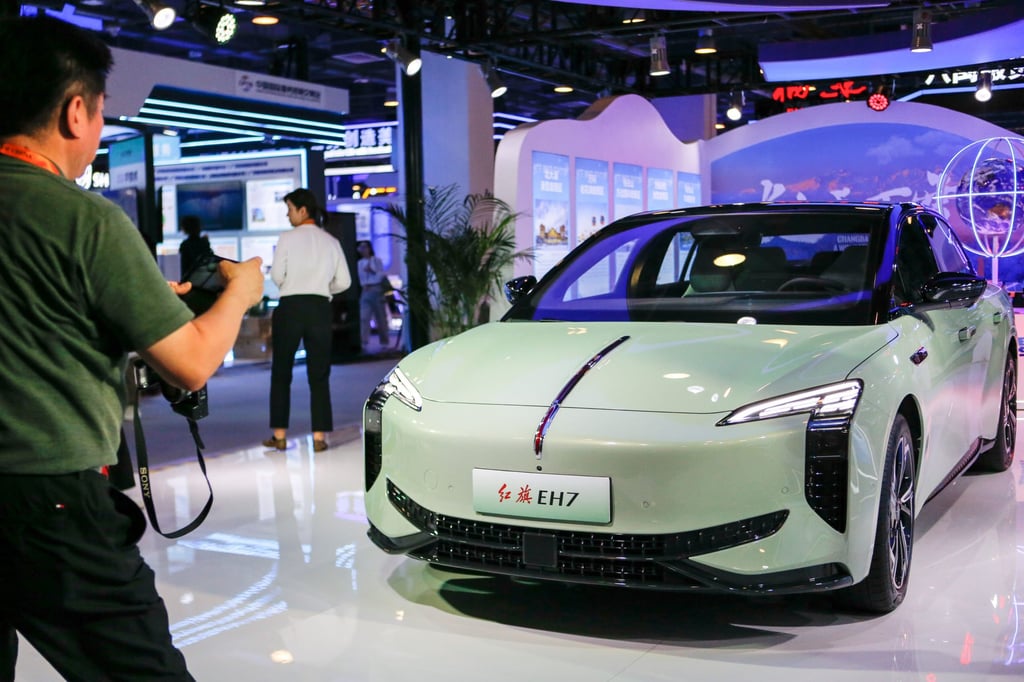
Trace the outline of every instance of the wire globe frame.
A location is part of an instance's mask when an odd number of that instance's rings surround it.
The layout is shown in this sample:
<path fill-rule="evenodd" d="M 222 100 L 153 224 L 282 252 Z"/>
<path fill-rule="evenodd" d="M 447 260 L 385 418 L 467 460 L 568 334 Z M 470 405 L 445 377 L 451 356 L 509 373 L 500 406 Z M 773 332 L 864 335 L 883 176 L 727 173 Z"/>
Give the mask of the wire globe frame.
<path fill-rule="evenodd" d="M 956 153 L 946 166 L 939 179 L 935 201 L 936 207 L 946 218 L 969 252 L 995 259 L 1016 255 L 1024 251 L 1024 194 L 1024 138 L 994 137 L 976 141 L 966 146 Z"/>

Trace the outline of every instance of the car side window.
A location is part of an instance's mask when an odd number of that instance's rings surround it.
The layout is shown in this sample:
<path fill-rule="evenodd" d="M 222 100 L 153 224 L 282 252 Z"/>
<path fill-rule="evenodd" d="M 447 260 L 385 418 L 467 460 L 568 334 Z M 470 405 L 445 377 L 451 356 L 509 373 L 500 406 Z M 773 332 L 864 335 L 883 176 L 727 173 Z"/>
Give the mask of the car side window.
<path fill-rule="evenodd" d="M 621 276 L 625 267 L 636 244 L 636 240 L 630 240 L 614 250 L 607 253 L 590 267 L 564 294 L 561 301 L 565 302 L 599 296 L 609 296 L 617 291 L 624 292 Z"/>
<path fill-rule="evenodd" d="M 693 236 L 687 232 L 682 232 L 673 236 L 668 249 L 664 255 L 656 280 L 657 285 L 671 284 L 680 281 L 683 266 L 686 262 L 694 241 Z"/>
<path fill-rule="evenodd" d="M 950 272 L 964 274 L 975 274 L 975 271 L 962 245 L 951 229 L 946 223 L 931 215 L 924 215 L 922 219 L 929 234 L 932 247 L 937 263 L 940 272 Z"/>
<path fill-rule="evenodd" d="M 921 288 L 924 283 L 940 271 L 938 267 L 929 236 L 920 221 L 914 218 L 909 218 L 902 223 L 896 254 L 896 269 L 894 281 L 895 289 L 894 293 L 898 303 L 909 303 L 916 304 L 922 302 Z"/>

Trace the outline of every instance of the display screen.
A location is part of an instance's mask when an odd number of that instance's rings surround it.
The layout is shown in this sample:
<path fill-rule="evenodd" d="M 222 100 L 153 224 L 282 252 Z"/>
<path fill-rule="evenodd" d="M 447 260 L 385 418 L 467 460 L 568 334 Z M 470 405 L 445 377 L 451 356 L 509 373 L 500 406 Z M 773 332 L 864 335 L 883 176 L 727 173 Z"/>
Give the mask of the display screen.
<path fill-rule="evenodd" d="M 224 181 L 187 184 L 180 184 L 176 186 L 177 214 L 179 218 L 192 214 L 199 218 L 202 232 L 212 231 L 241 230 L 245 228 L 245 194 L 243 181 Z"/>

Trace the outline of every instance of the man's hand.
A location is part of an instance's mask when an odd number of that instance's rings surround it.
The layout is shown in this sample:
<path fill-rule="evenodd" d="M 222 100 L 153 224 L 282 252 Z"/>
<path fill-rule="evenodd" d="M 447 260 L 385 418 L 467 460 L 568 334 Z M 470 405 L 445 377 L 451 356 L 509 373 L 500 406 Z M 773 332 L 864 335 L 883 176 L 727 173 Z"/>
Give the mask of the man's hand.
<path fill-rule="evenodd" d="M 254 306 L 262 299 L 264 287 L 264 276 L 262 270 L 262 258 L 256 257 L 242 262 L 220 261 L 219 266 L 219 271 L 226 284 L 225 292 L 241 297 L 246 303 L 246 308 Z"/>
<path fill-rule="evenodd" d="M 166 380 L 175 385 L 190 390 L 199 390 L 218 368 L 235 342 L 244 313 L 262 299 L 264 278 L 261 268 L 262 260 L 257 257 L 240 263 L 221 261 L 218 267 L 226 286 L 211 308 L 148 348 L 138 351 L 144 360 Z M 169 283 L 176 293 L 182 292 L 183 284 Z"/>
<path fill-rule="evenodd" d="M 192 282 L 184 282 L 168 281 L 168 284 L 174 293 L 179 296 L 186 294 L 192 289 Z"/>

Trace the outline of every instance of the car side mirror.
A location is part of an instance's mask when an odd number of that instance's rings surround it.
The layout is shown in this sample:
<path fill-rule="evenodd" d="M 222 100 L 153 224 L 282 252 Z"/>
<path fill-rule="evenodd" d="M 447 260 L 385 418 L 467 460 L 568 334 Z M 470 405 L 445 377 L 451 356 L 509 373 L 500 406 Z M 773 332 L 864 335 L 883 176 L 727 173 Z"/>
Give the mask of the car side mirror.
<path fill-rule="evenodd" d="M 988 283 L 984 278 L 969 274 L 946 272 L 941 272 L 929 279 L 921 288 L 921 294 L 926 304 L 953 304 L 972 305 L 985 290 Z"/>
<path fill-rule="evenodd" d="M 514 304 L 523 297 L 530 293 L 537 283 L 537 278 L 532 275 L 528 275 L 515 278 L 505 283 L 504 289 L 507 300 L 511 303 Z"/>

